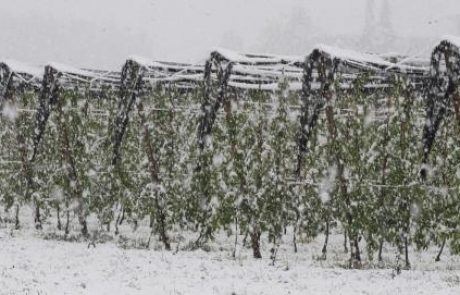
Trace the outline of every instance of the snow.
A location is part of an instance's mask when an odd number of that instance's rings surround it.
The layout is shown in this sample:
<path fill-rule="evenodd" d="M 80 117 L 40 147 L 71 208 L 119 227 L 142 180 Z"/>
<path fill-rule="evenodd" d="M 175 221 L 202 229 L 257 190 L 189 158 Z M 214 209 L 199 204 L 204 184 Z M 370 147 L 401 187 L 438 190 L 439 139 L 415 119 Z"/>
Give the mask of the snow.
<path fill-rule="evenodd" d="M 51 190 L 50 195 L 51 199 L 55 200 L 59 200 L 60 201 L 64 199 L 64 194 L 63 190 L 60 186 L 56 186 Z"/>
<path fill-rule="evenodd" d="M 91 73 L 85 70 L 80 69 L 73 66 L 68 65 L 60 63 L 55 62 L 51 62 L 47 64 L 54 69 L 59 72 L 73 74 L 75 74 L 83 76 L 87 76 L 91 77 L 92 76 Z"/>
<path fill-rule="evenodd" d="M 430 65 L 430 60 L 429 58 L 415 57 L 405 57 L 398 62 L 398 64 L 416 66 L 424 68 L 429 69 Z"/>
<path fill-rule="evenodd" d="M 134 55 L 129 57 L 128 56 L 128 60 L 131 60 L 143 66 L 148 67 L 161 68 L 170 69 L 183 70 L 185 69 L 199 71 L 203 71 L 204 67 L 204 65 L 198 64 L 191 64 L 179 63 L 167 61 L 157 61 L 143 57 Z"/>
<path fill-rule="evenodd" d="M 254 63 L 257 61 L 254 59 L 249 58 L 237 52 L 223 48 L 214 48 L 213 52 L 216 52 L 229 61 L 244 63 L 250 63 L 248 64 Z"/>
<path fill-rule="evenodd" d="M 103 71 L 100 72 L 96 71 L 92 71 L 84 69 L 82 69 L 72 66 L 64 64 L 54 62 L 50 62 L 48 65 L 52 67 L 54 69 L 59 72 L 78 75 L 86 77 L 95 78 L 100 77 L 98 76 L 104 77 L 103 73 L 107 73 L 108 71 L 107 72 Z"/>
<path fill-rule="evenodd" d="M 235 63 L 229 83 L 230 86 L 245 89 L 259 89 L 272 91 L 277 89 L 279 79 L 288 78 L 290 90 L 300 90 L 303 76 L 303 70 L 302 66 L 304 58 L 299 56 L 281 56 L 266 54 L 244 54 L 223 48 L 216 48 L 214 52 L 218 53 L 224 58 Z M 414 71 L 418 73 L 429 73 L 429 59 L 406 57 L 394 53 L 378 55 L 358 52 L 325 45 L 318 45 L 316 48 L 331 58 L 337 58 L 361 68 L 379 71 Z M 138 56 L 130 56 L 128 60 L 132 60 L 146 68 L 145 79 L 153 84 L 160 81 L 169 82 L 176 82 L 187 81 L 194 82 L 203 80 L 204 66 L 200 64 L 192 64 L 158 61 Z M 80 81 L 84 83 L 105 82 L 115 85 L 120 84 L 120 73 L 115 71 L 103 71 L 79 68 L 55 62 L 50 62 L 49 66 L 64 74 L 64 79 L 69 79 L 72 86 L 72 81 Z M 41 79 L 43 75 L 43 68 L 29 66 L 19 62 L 7 61 L 8 66 L 16 72 L 28 73 Z M 445 37 L 455 44 L 460 44 L 460 37 Z M 387 60 L 392 57 L 400 59 L 397 64 Z M 383 87 L 386 85 L 369 85 L 366 87 Z M 342 88 L 348 88 L 345 83 Z"/>
<path fill-rule="evenodd" d="M 294 56 L 282 56 L 263 54 L 242 54 L 228 49 L 222 48 L 213 48 L 213 52 L 216 52 L 226 59 L 228 61 L 239 63 L 254 65 L 258 63 L 274 63 L 272 64 L 281 63 L 287 63 L 291 64 L 298 63 L 304 63 L 304 57 Z"/>
<path fill-rule="evenodd" d="M 47 64 L 57 71 L 66 74 L 76 75 L 89 78 L 92 78 L 92 80 L 106 80 L 114 82 L 119 82 L 119 76 L 117 80 L 115 76 L 120 75 L 119 73 L 111 71 L 104 71 L 84 69 L 79 68 L 72 66 L 54 62 Z"/>
<path fill-rule="evenodd" d="M 330 166 L 327 173 L 321 181 L 319 188 L 319 194 L 323 203 L 327 203 L 330 199 L 330 195 L 334 189 L 335 187 L 335 181 L 337 174 L 337 168 L 334 166 Z"/>
<path fill-rule="evenodd" d="M 28 74 L 35 77 L 40 79 L 43 77 L 44 71 L 43 67 L 33 66 L 17 61 L 9 59 L 2 59 L 0 62 L 8 66 L 9 69 L 13 72 L 17 73 Z"/>
<path fill-rule="evenodd" d="M 280 80 L 286 78 L 289 83 L 289 89 L 293 90 L 297 90 L 301 89 L 301 81 L 303 77 L 303 70 L 302 66 L 304 58 L 294 56 L 281 56 L 261 54 L 243 54 L 222 48 L 217 48 L 210 54 L 217 54 L 227 61 L 234 63 L 228 83 L 229 86 L 242 89 L 258 89 L 268 91 L 273 91 L 278 89 Z M 217 75 L 213 74 L 214 80 Z"/>
<path fill-rule="evenodd" d="M 241 89 L 246 89 L 270 91 L 275 91 L 280 88 L 278 83 L 261 84 L 255 83 L 243 83 L 239 82 L 229 81 L 228 85 L 232 87 L 238 88 Z M 291 90 L 301 90 L 302 88 L 302 83 L 298 82 L 291 82 L 287 87 Z"/>
<path fill-rule="evenodd" d="M 218 168 L 219 167 L 223 164 L 225 159 L 223 154 L 218 154 L 213 156 L 213 163 L 214 167 Z"/>
<path fill-rule="evenodd" d="M 303 68 L 296 68 L 289 66 L 282 65 L 279 67 L 252 67 L 245 65 L 240 65 L 236 64 L 232 69 L 234 72 L 238 72 L 242 74 L 257 75 L 280 78 L 281 77 L 287 77 L 296 78 L 300 81 L 303 76 Z"/>
<path fill-rule="evenodd" d="M 168 82 L 185 81 L 202 81 L 203 79 L 203 75 L 201 74 L 183 74 L 178 73 L 165 77 L 159 78 L 156 80 Z"/>
<path fill-rule="evenodd" d="M 17 108 L 15 104 L 12 104 L 8 102 L 6 102 L 1 111 L 3 116 L 8 119 L 8 120 L 13 121 L 17 118 L 18 114 Z"/>
<path fill-rule="evenodd" d="M 242 247 L 240 242 L 236 252 L 236 258 L 231 257 L 234 237 L 219 233 L 209 252 L 180 250 L 175 245 L 172 252 L 161 251 L 161 243 L 156 241 L 153 249 L 147 250 L 140 243 L 148 239 L 148 226 L 144 224 L 134 234 L 125 223 L 120 229 L 121 234 L 113 240 L 88 248 L 88 243 L 59 241 L 51 235 L 58 233 L 53 228 L 54 220 L 49 220 L 45 225 L 43 232 L 32 230 L 32 222 L 23 224 L 23 229 L 15 231 L 12 224 L 0 223 L 0 294 L 198 294 L 338 294 L 448 294 L 457 295 L 460 291 L 460 258 L 449 254 L 447 248 L 440 262 L 434 264 L 433 259 L 437 249 L 430 249 L 421 253 L 411 249 L 412 270 L 396 275 L 391 265 L 395 262 L 395 249 L 384 248 L 384 262 L 387 266 L 383 268 L 367 266 L 362 270 L 349 270 L 342 267 L 347 264 L 348 254 L 344 254 L 342 248 L 343 236 L 337 232 L 331 236 L 327 260 L 319 260 L 323 239 L 322 235 L 309 243 L 301 243 L 297 254 L 293 253 L 290 234 L 283 239 L 276 263 L 273 267 L 269 258 L 270 245 L 266 241 L 266 237 L 262 239 L 263 259 L 257 260 L 251 258 L 251 249 Z M 192 236 L 174 233 L 173 241 L 185 244 Z M 31 211 L 23 210 L 21 220 L 31 220 Z M 129 246 L 126 241 L 133 243 L 138 246 Z M 94 224 L 90 228 L 94 235 Z"/>
<path fill-rule="evenodd" d="M 393 64 L 385 60 L 381 57 L 377 55 L 364 53 L 335 47 L 322 44 L 315 47 L 332 58 L 337 58 L 343 60 L 347 60 L 359 63 L 364 65 L 370 63 L 371 63 L 377 66 L 388 67 L 393 65 Z"/>
<path fill-rule="evenodd" d="M 128 57 L 128 61 L 131 60 L 141 65 L 147 66 L 151 64 L 153 62 L 149 59 L 144 57 L 133 55 Z"/>
<path fill-rule="evenodd" d="M 51 67 L 56 71 L 60 72 L 63 76 L 59 79 L 65 83 L 63 83 L 64 87 L 74 88 L 79 82 L 87 84 L 91 87 L 95 84 L 97 85 L 106 83 L 110 86 L 119 85 L 121 78 L 121 74 L 120 72 L 78 68 L 73 66 L 68 65 L 55 62 L 51 62 L 47 65 Z M 96 90 L 99 86 L 95 86 Z"/>
<path fill-rule="evenodd" d="M 144 80 L 149 82 L 150 84 L 154 84 L 158 82 L 180 82 L 184 81 L 193 82 L 198 82 L 203 80 L 204 76 L 204 65 L 179 63 L 163 61 L 157 61 L 138 56 L 131 56 L 127 59 L 133 61 L 138 64 L 142 66 L 144 70 Z M 187 87 L 187 85 L 178 85 L 178 87 Z"/>
<path fill-rule="evenodd" d="M 458 47 L 460 47 L 460 37 L 456 36 L 448 35 L 444 36 L 443 36 L 442 40 L 448 41 L 449 42 L 454 45 Z"/>
<path fill-rule="evenodd" d="M 0 271 L 2 275 L 0 286 L 3 294 L 277 294 L 443 294 L 457 294 L 460 290 L 460 273 L 456 271 L 426 271 L 422 270 L 406 271 L 393 278 L 392 270 L 350 270 L 322 267 L 294 257 L 280 257 L 279 265 L 270 266 L 268 260 L 254 260 L 248 257 L 240 257 L 235 260 L 229 258 L 228 253 L 180 252 L 176 254 L 159 251 L 138 250 L 134 249 L 126 250 L 111 244 L 102 244 L 89 248 L 85 244 L 56 241 L 48 241 L 35 238 L 13 237 L 2 233 L 0 252 Z"/>
<path fill-rule="evenodd" d="M 386 55 L 379 55 L 359 52 L 351 50 L 339 48 L 322 44 L 315 47 L 321 52 L 330 56 L 330 58 L 335 58 L 346 61 L 362 68 L 379 71 L 399 69 L 403 71 L 409 71 L 416 70 L 428 73 L 429 69 L 427 62 L 428 60 L 418 58 L 416 59 L 405 59 L 397 63 L 393 63 L 385 60 Z"/>

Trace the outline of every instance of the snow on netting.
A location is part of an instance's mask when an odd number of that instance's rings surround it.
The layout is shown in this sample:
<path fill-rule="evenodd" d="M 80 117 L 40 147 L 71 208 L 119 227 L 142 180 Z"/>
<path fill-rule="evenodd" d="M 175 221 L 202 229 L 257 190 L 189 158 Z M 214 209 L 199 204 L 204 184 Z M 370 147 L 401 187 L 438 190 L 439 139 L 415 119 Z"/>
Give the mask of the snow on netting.
<path fill-rule="evenodd" d="M 219 80 L 218 71 L 223 68 L 231 67 L 229 78 L 226 82 L 229 86 L 242 89 L 253 89 L 268 90 L 272 91 L 276 90 L 281 79 L 287 80 L 290 89 L 297 90 L 301 89 L 304 58 L 299 56 L 282 56 L 263 54 L 242 54 L 226 49 L 218 48 L 211 52 L 209 61 L 213 63 L 211 74 L 212 79 Z"/>
<path fill-rule="evenodd" d="M 429 59 L 413 58 L 396 54 L 388 54 L 380 55 L 353 51 L 325 45 L 318 45 L 307 59 L 316 64 L 309 64 L 312 69 L 310 76 L 306 77 L 306 82 L 311 84 L 311 89 L 319 89 L 321 82 L 320 74 L 324 75 L 327 73 L 320 73 L 320 71 L 324 71 L 323 67 L 329 63 L 330 71 L 334 70 L 334 79 L 338 81 L 341 88 L 345 89 L 350 88 L 353 81 L 363 74 L 369 75 L 367 84 L 364 86 L 367 88 L 383 88 L 388 87 L 388 80 L 396 76 L 403 76 L 411 81 L 415 87 L 421 87 L 429 72 Z"/>
<path fill-rule="evenodd" d="M 39 89 L 41 85 L 41 81 L 44 73 L 43 68 L 39 67 L 32 66 L 19 62 L 11 60 L 0 60 L 0 102 L 4 98 L 10 96 L 14 89 L 19 89 L 30 88 Z"/>
<path fill-rule="evenodd" d="M 157 61 L 137 56 L 132 56 L 127 60 L 138 64 L 142 73 L 142 78 L 146 87 L 153 87 L 159 84 L 168 84 L 183 89 L 196 87 L 199 82 L 203 81 L 203 74 L 204 72 L 203 65 L 199 65 L 162 61 Z"/>
<path fill-rule="evenodd" d="M 95 91 L 105 89 L 115 89 L 119 88 L 121 76 L 120 72 L 79 68 L 59 63 L 53 62 L 47 65 L 54 74 L 52 82 L 65 89 L 77 89 L 81 91 L 88 90 Z"/>

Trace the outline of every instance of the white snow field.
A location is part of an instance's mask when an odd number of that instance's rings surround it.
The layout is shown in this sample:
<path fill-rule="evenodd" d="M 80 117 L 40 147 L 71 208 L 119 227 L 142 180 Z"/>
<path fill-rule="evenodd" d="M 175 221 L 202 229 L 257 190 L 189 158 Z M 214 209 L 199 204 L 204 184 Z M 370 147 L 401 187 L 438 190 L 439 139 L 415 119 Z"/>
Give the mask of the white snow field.
<path fill-rule="evenodd" d="M 234 237 L 223 234 L 212 243 L 209 252 L 183 250 L 167 252 L 161 250 L 161 245 L 156 239 L 152 239 L 150 250 L 140 246 L 148 239 L 148 230 L 145 225 L 133 234 L 128 225 L 123 225 L 120 235 L 110 241 L 88 248 L 87 242 L 70 242 L 48 237 L 58 233 L 54 228 L 54 219 L 47 219 L 41 232 L 33 230 L 31 224 L 24 224 L 31 217 L 22 215 L 23 227 L 20 231 L 13 230 L 13 224 L 5 222 L 0 224 L 0 294 L 193 294 L 383 294 L 460 294 L 460 257 L 450 255 L 447 248 L 441 262 L 434 263 L 437 248 L 419 254 L 411 249 L 412 270 L 396 275 L 392 266 L 395 262 L 395 249 L 385 249 L 386 266 L 382 269 L 367 263 L 363 270 L 349 270 L 344 268 L 348 257 L 342 250 L 343 235 L 334 234 L 331 239 L 328 256 L 325 262 L 316 258 L 321 252 L 323 237 L 299 245 L 299 253 L 294 254 L 289 234 L 279 250 L 276 264 L 272 267 L 269 252 L 270 247 L 265 236 L 262 243 L 264 260 L 254 260 L 251 256 L 251 249 L 241 247 L 241 237 L 235 259 L 231 257 Z M 175 234 L 172 241 L 179 241 L 180 234 Z M 185 240 L 192 240 L 194 236 L 188 235 Z M 367 254 L 362 255 L 367 260 Z M 177 243 L 173 243 L 176 250 Z"/>

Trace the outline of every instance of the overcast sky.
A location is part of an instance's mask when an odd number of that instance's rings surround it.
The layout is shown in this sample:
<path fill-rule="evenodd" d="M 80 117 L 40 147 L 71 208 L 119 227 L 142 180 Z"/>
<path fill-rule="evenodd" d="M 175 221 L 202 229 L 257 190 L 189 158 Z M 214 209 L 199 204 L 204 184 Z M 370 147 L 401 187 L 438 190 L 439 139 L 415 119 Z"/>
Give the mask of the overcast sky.
<path fill-rule="evenodd" d="M 203 61 L 212 47 L 221 46 L 243 51 L 284 51 L 278 53 L 303 54 L 311 49 L 309 42 L 298 43 L 286 37 L 277 47 L 267 41 L 267 36 L 279 26 L 289 26 L 289 21 L 297 12 L 302 11 L 294 20 L 298 23 L 304 16 L 309 20 L 304 22 L 315 31 L 300 31 L 318 35 L 315 40 L 322 41 L 321 36 L 342 36 L 346 39 L 363 34 L 366 0 L 0 0 L 0 58 L 11 58 L 37 64 L 55 61 L 77 65 L 104 68 L 118 68 L 128 55 L 140 55 L 156 59 L 184 61 Z M 401 36 L 427 38 L 426 48 L 432 47 L 431 41 L 446 34 L 460 34 L 460 0 L 388 0 L 390 5 L 390 18 L 396 33 Z M 383 0 L 375 0 L 378 10 Z M 336 43 L 330 37 L 326 41 Z"/>

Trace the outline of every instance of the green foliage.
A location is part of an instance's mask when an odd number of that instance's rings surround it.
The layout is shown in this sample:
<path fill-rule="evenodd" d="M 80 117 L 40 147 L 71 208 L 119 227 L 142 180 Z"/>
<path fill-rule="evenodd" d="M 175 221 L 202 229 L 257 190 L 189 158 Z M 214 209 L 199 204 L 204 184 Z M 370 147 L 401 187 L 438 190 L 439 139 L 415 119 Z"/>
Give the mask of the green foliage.
<path fill-rule="evenodd" d="M 315 237 L 329 227 L 338 226 L 352 237 L 364 237 L 371 255 L 383 241 L 399 247 L 408 242 L 422 249 L 432 244 L 439 246 L 447 239 L 453 252 L 460 253 L 459 219 L 460 149 L 458 114 L 449 109 L 451 119 L 442 123 L 429 165 L 430 173 L 427 182 L 422 184 L 418 178 L 422 153 L 423 99 L 412 95 L 410 88 L 403 79 L 394 79 L 388 89 L 372 91 L 365 87 L 368 78 L 363 74 L 348 91 L 331 84 L 327 90 L 330 96 L 309 141 L 300 175 L 296 175 L 299 123 L 299 93 L 290 91 L 284 81 L 275 92 L 230 89 L 204 149 L 200 150 L 196 138 L 203 92 L 201 88 L 185 91 L 162 85 L 147 94 L 139 95 L 130 115 L 130 120 L 121 148 L 120 162 L 114 167 L 111 163 L 111 138 L 118 106 L 116 93 L 108 91 L 101 97 L 69 90 L 60 93 L 58 102 L 53 108 L 36 161 L 30 162 L 35 121 L 36 93 L 17 93 L 11 106 L 17 110 L 16 117 L 2 116 L 0 132 L 0 201 L 6 208 L 30 202 L 46 210 L 53 208 L 77 214 L 81 224 L 88 214 L 95 214 L 102 224 L 118 223 L 121 214 L 133 223 L 149 217 L 152 230 L 164 240 L 169 232 L 181 228 L 197 232 L 197 247 L 212 239 L 218 230 L 223 229 L 230 233 L 235 223 L 243 234 L 260 229 L 274 241 L 280 241 L 286 228 L 293 227 L 297 234 Z"/>

